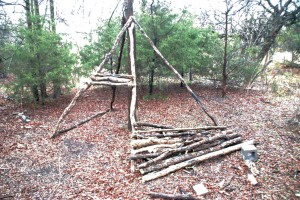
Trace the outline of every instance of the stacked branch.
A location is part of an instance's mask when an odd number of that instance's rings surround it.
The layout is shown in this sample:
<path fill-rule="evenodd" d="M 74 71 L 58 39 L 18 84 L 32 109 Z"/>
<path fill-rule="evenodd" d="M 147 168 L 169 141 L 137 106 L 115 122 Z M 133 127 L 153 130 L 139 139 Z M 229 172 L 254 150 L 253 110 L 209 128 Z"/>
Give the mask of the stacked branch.
<path fill-rule="evenodd" d="M 219 131 L 226 127 L 203 127 L 201 128 L 168 129 L 160 129 L 155 132 L 149 131 L 136 131 L 131 142 L 132 149 L 130 158 L 133 160 L 139 160 L 138 170 L 144 175 L 143 180 L 144 182 L 160 177 L 160 175 L 157 177 L 156 174 L 160 174 L 161 171 L 164 171 L 169 168 L 172 168 L 185 162 L 189 164 L 193 159 L 210 154 L 211 153 L 221 151 L 230 146 L 236 145 L 242 142 L 241 134 L 237 133 L 233 133 L 232 131 Z M 177 170 L 187 166 L 184 164 L 183 167 L 175 168 Z M 173 172 L 172 170 L 166 174 Z M 223 155 L 223 151 L 220 155 Z"/>
<path fill-rule="evenodd" d="M 124 86 L 133 87 L 133 85 L 132 81 L 133 77 L 130 75 L 125 75 L 113 74 L 107 75 L 101 74 L 98 74 L 91 76 L 91 80 L 93 80 L 89 83 L 92 85 L 97 85 L 114 86 Z"/>

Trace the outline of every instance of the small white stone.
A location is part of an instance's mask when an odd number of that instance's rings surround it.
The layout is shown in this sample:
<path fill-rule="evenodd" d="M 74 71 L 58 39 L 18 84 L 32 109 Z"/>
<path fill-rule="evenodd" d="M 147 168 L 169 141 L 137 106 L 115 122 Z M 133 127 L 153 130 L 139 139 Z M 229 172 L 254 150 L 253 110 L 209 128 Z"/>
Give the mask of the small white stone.
<path fill-rule="evenodd" d="M 204 183 L 199 183 L 201 184 L 194 185 L 193 188 L 197 195 L 202 195 L 208 193 L 208 192 L 207 188 L 202 184 Z"/>
<path fill-rule="evenodd" d="M 253 174 L 248 174 L 248 179 L 252 185 L 256 185 L 258 183 L 256 179 Z"/>

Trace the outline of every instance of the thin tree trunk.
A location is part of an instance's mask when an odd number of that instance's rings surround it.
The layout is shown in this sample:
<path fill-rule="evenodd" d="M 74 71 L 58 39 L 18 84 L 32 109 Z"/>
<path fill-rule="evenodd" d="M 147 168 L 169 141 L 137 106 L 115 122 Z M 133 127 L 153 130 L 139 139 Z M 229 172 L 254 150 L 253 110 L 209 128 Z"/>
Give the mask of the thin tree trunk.
<path fill-rule="evenodd" d="M 50 6 L 50 10 L 51 24 L 51 28 L 53 33 L 56 33 L 56 26 L 55 15 L 54 0 L 49 0 Z M 59 80 L 57 79 L 56 79 L 52 81 L 53 85 L 53 98 L 56 98 L 60 96 L 61 94 L 62 96 L 61 84 Z"/>
<path fill-rule="evenodd" d="M 222 73 L 223 77 L 222 82 L 222 97 L 224 98 L 226 96 L 227 84 L 228 75 L 227 72 L 227 52 L 228 36 L 228 20 L 229 10 L 227 10 L 225 14 L 225 33 L 224 44 L 224 48 L 223 65 L 223 69 Z"/>
<path fill-rule="evenodd" d="M 149 95 L 152 95 L 153 94 L 153 90 L 154 76 L 154 70 L 155 72 L 154 67 L 151 67 L 150 72 L 148 76 L 148 83 L 149 91 Z"/>
<path fill-rule="evenodd" d="M 181 76 L 184 77 L 184 70 L 185 69 L 181 68 Z M 184 84 L 181 80 L 180 85 L 180 87 L 184 87 Z"/>
<path fill-rule="evenodd" d="M 32 13 L 30 0 L 25 0 L 25 4 L 26 20 L 28 30 L 32 30 Z M 31 86 L 31 92 L 34 99 L 34 101 L 38 102 L 40 100 L 39 95 L 38 86 L 35 84 Z M 32 59 L 30 59 L 31 66 L 34 66 L 34 63 Z M 29 40 L 31 40 L 33 39 L 32 36 L 29 36 Z M 33 51 L 32 47 L 30 50 Z M 34 42 L 32 41 L 31 41 L 32 43 Z"/>
<path fill-rule="evenodd" d="M 190 66 L 189 71 L 189 82 L 192 83 L 193 79 L 192 72 L 192 68 Z"/>
<path fill-rule="evenodd" d="M 55 33 L 56 33 L 56 27 L 55 16 L 54 1 L 55 0 L 49 0 L 50 4 L 50 10 L 51 24 L 52 32 Z"/>

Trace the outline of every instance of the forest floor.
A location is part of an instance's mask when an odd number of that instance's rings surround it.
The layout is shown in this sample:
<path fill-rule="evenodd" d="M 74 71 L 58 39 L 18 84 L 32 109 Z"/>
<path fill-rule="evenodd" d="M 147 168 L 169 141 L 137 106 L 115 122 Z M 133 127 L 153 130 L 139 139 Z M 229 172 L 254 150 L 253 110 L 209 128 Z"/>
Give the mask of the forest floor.
<path fill-rule="evenodd" d="M 141 176 L 139 172 L 131 173 L 129 157 L 130 153 L 130 133 L 127 129 L 127 99 L 128 95 L 126 89 L 118 89 L 117 97 L 114 111 L 87 123 L 54 139 L 50 139 L 49 135 L 62 112 L 69 103 L 74 94 L 63 96 L 56 100 L 50 101 L 43 106 L 33 106 L 17 104 L 11 101 L 7 101 L 0 108 L 0 199 L 151 199 L 146 193 L 153 192 L 159 192 L 173 194 L 178 194 L 183 191 L 196 196 L 192 186 L 201 182 L 210 192 L 198 199 L 298 199 L 300 192 L 300 131 L 292 132 L 288 123 L 300 101 L 298 97 L 294 95 L 282 97 L 275 96 L 268 92 L 260 91 L 246 91 L 235 89 L 229 89 L 226 99 L 220 98 L 220 91 L 207 87 L 192 84 L 192 89 L 199 95 L 209 111 L 216 117 L 220 125 L 225 125 L 236 132 L 242 134 L 243 140 L 254 139 L 257 143 L 259 158 L 255 165 L 261 174 L 256 177 L 259 184 L 252 186 L 246 177 L 249 171 L 241 157 L 240 151 L 208 160 L 190 168 L 178 171 L 167 176 L 145 183 L 141 183 Z M 175 127 L 194 127 L 212 124 L 184 88 L 174 85 L 170 85 L 161 90 L 155 90 L 158 98 L 150 100 L 143 98 L 147 93 L 139 88 L 138 116 L 140 121 L 160 124 L 171 125 Z M 111 92 L 109 88 L 96 88 L 85 93 L 67 118 L 66 123 L 82 119 L 96 112 L 105 110 L 109 107 Z M 20 118 L 15 115 L 16 112 L 25 112 L 32 120 L 28 123 L 23 123 Z M 225 187 L 219 187 L 225 181 Z"/>

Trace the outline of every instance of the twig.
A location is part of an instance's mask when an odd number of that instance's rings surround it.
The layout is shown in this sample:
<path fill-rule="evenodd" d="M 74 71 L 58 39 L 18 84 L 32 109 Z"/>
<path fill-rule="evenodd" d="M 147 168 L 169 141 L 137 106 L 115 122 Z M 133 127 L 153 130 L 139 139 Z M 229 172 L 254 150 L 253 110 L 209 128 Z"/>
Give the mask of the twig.
<path fill-rule="evenodd" d="M 198 198 L 191 196 L 193 195 L 187 194 L 178 194 L 174 195 L 172 194 L 158 193 L 154 192 L 151 192 L 147 194 L 152 198 L 157 198 L 179 200 L 199 200 Z"/>

